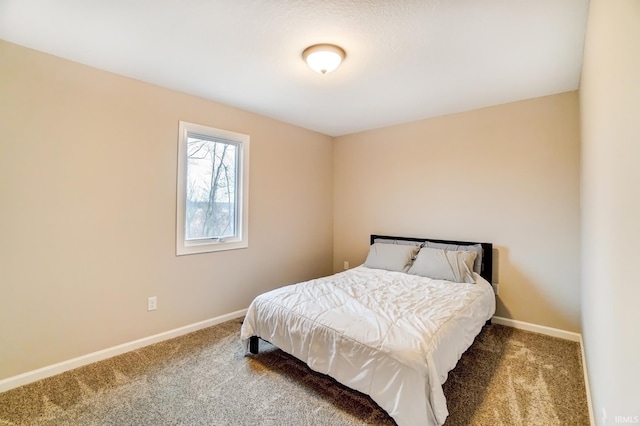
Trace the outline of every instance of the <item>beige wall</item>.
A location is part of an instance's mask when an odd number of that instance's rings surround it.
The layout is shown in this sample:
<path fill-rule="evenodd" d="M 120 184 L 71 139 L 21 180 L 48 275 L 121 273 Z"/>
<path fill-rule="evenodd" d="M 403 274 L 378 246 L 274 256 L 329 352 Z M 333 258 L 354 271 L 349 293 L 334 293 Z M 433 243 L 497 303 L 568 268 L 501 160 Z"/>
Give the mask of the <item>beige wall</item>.
<path fill-rule="evenodd" d="M 257 293 L 282 285 L 332 272 L 332 141 L 329 137 L 243 111 L 104 72 L 0 41 L 0 308 L 0 379 L 126 342 L 246 308 Z M 179 119 L 251 135 L 249 249 L 175 257 L 177 135 Z M 147 296 L 158 296 L 158 311 L 146 312 Z"/>
<path fill-rule="evenodd" d="M 618 417 L 630 417 L 637 423 L 640 415 L 640 277 L 637 272 L 640 247 L 640 2 L 636 0 L 591 0 L 580 92 L 582 143 L 583 248 L 582 277 L 583 335 L 595 416 L 599 425 L 623 423 Z"/>
<path fill-rule="evenodd" d="M 496 259 L 494 282 L 501 284 L 496 315 L 576 332 L 580 332 L 580 287 L 579 122 L 577 92 L 571 92 L 340 137 L 334 139 L 334 270 L 341 270 L 345 259 L 355 266 L 365 260 L 370 233 L 490 242 L 494 244 Z"/>

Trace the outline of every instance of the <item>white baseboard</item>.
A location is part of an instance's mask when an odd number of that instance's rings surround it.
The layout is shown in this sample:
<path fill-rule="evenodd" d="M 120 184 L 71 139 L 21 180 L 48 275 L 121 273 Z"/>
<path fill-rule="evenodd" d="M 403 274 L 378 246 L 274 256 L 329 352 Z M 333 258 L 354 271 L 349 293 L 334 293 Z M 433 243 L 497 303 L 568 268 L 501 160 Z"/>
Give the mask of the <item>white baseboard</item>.
<path fill-rule="evenodd" d="M 248 309 L 244 309 L 220 316 L 178 328 L 154 335 L 105 349 L 85 355 L 14 376 L 0 380 L 0 392 L 4 392 L 11 389 L 67 371 L 86 365 L 109 358 L 156 343 L 183 335 L 230 320 L 244 316 Z"/>
<path fill-rule="evenodd" d="M 581 340 L 581 334 L 558 329 L 539 325 L 520 321 L 496 316 L 492 316 L 492 321 L 493 323 L 533 332 L 576 342 Z"/>
<path fill-rule="evenodd" d="M 492 323 L 511 327 L 524 330 L 572 341 L 579 342 L 581 353 L 586 395 L 591 426 L 595 425 L 587 370 L 585 353 L 581 334 L 535 324 L 520 321 L 496 316 L 492 317 Z"/>
<path fill-rule="evenodd" d="M 586 363 L 586 359 L 583 341 L 581 335 L 579 340 L 581 351 L 583 371 L 585 386 L 587 402 L 588 406 L 590 421 L 590 426 L 595 426 L 594 412 L 591 398 L 587 367 Z"/>

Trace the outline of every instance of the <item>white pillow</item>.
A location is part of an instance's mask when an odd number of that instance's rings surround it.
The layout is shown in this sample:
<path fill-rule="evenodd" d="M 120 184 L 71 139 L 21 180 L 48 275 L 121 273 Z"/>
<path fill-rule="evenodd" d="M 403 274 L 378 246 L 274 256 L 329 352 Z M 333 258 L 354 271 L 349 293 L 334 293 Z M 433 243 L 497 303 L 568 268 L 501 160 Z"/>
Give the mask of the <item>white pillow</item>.
<path fill-rule="evenodd" d="M 393 244 L 375 243 L 370 246 L 370 250 L 368 256 L 364 264 L 365 267 L 388 270 L 393 271 L 406 272 L 409 268 L 419 248 L 420 247 L 414 246 Z"/>
<path fill-rule="evenodd" d="M 474 261 L 478 253 L 471 251 L 457 251 L 424 247 L 420 250 L 408 273 L 415 275 L 461 283 L 476 283 L 472 273 Z"/>

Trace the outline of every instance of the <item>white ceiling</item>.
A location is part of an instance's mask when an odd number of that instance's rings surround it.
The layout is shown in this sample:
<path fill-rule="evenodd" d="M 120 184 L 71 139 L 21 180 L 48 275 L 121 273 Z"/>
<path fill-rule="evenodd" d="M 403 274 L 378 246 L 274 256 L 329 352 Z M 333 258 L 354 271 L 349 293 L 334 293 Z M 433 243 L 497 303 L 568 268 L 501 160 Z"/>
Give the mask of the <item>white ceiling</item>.
<path fill-rule="evenodd" d="M 578 89 L 589 0 L 185 0 L 0 0 L 0 38 L 8 41 L 133 78 L 220 102 L 334 136 L 519 100 Z M 347 51 L 347 58 L 335 72 L 323 76 L 310 70 L 300 56 L 308 45 L 333 42 Z"/>

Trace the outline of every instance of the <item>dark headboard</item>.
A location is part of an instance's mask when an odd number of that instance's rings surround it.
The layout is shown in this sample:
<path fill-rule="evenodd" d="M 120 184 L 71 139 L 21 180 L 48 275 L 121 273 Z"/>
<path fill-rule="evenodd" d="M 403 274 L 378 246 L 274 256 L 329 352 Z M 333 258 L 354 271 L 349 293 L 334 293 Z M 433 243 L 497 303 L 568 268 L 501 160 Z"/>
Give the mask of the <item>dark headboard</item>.
<path fill-rule="evenodd" d="M 480 275 L 491 284 L 493 271 L 492 268 L 493 262 L 492 243 L 484 243 L 463 241 L 443 240 L 426 238 L 408 237 L 403 237 L 380 235 L 371 235 L 370 240 L 370 244 L 372 245 L 375 239 L 399 240 L 415 242 L 423 242 L 428 241 L 438 243 L 461 245 L 470 245 L 481 244 L 483 249 L 482 258 L 482 267 Z"/>

